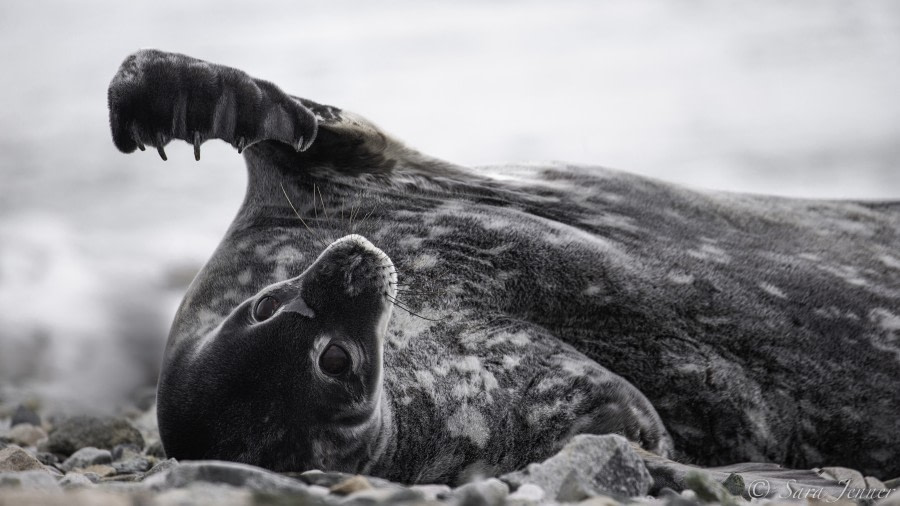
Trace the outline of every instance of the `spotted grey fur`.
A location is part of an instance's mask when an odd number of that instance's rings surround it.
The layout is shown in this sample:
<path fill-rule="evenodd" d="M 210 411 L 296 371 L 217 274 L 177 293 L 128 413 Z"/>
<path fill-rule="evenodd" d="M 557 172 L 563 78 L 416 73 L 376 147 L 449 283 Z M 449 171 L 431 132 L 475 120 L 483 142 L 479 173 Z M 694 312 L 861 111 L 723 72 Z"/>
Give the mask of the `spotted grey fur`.
<path fill-rule="evenodd" d="M 159 51 L 140 51 L 125 61 L 110 86 L 110 118 L 115 144 L 125 152 L 177 138 L 194 143 L 198 159 L 201 141 L 218 137 L 243 150 L 250 178 L 244 203 L 216 252 L 189 288 L 171 330 L 159 391 L 159 423 L 167 453 L 180 458 L 229 458 L 282 470 L 321 467 L 374 474 L 401 481 L 457 481 L 470 475 L 511 470 L 548 455 L 578 432 L 619 432 L 656 452 L 668 453 L 671 439 L 680 458 L 705 465 L 765 460 L 796 467 L 843 465 L 880 477 L 900 474 L 900 339 L 900 203 L 801 200 L 697 191 L 607 169 L 554 164 L 464 168 L 414 152 L 356 115 L 286 94 L 237 70 Z M 266 348 L 247 330 L 222 331 L 242 312 L 263 294 L 280 288 L 286 300 L 302 296 L 310 273 L 332 261 L 318 255 L 330 242 L 351 233 L 368 239 L 344 239 L 366 248 L 369 240 L 389 257 L 407 293 L 396 307 L 383 333 L 362 329 L 383 353 L 383 389 L 355 398 L 370 410 L 351 424 L 322 425 L 320 419 L 344 415 L 346 397 L 303 381 L 315 360 L 295 354 L 329 333 L 323 327 L 388 310 L 390 305 L 317 319 L 331 299 L 307 300 L 314 317 L 292 313 L 273 323 Z M 311 335 L 297 330 L 306 325 L 323 326 Z"/>

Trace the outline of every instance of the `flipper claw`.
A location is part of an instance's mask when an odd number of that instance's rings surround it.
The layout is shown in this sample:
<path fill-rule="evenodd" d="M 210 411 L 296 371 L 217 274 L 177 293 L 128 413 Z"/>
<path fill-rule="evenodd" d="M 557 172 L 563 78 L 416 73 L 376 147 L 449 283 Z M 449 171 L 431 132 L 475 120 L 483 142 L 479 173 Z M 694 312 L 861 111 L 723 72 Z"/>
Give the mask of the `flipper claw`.
<path fill-rule="evenodd" d="M 245 137 L 241 136 L 238 141 L 237 148 L 238 154 L 242 153 L 242 152 L 246 145 L 246 142 Z"/>
<path fill-rule="evenodd" d="M 161 134 L 157 134 L 156 139 L 156 144 L 157 150 L 159 154 L 163 161 L 167 161 L 167 157 L 164 148 L 166 141 L 165 137 Z"/>
<path fill-rule="evenodd" d="M 200 153 L 201 137 L 199 131 L 194 131 L 193 142 L 195 160 L 198 161 L 200 160 Z"/>

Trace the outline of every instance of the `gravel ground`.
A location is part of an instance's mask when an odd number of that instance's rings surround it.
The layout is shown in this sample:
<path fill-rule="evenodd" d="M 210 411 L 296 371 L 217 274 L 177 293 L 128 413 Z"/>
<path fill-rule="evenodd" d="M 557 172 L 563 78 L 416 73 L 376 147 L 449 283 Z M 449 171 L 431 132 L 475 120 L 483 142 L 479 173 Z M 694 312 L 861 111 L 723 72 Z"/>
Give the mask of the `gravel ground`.
<path fill-rule="evenodd" d="M 771 464 L 743 464 L 706 470 L 677 463 L 641 450 L 619 436 L 579 435 L 553 457 L 504 476 L 481 478 L 453 488 L 444 484 L 397 484 L 375 477 L 318 470 L 290 473 L 276 473 L 248 465 L 217 461 L 178 461 L 166 457 L 159 439 L 152 396 L 148 396 L 114 416 L 65 416 L 42 413 L 32 405 L 0 405 L 0 505 L 232 505 L 331 504 L 354 505 L 396 504 L 525 505 L 568 503 L 603 506 L 634 504 L 677 506 L 795 503 L 799 500 L 824 503 L 900 505 L 900 495 L 892 492 L 900 486 L 900 479 L 883 482 L 848 469 L 787 470 Z"/>

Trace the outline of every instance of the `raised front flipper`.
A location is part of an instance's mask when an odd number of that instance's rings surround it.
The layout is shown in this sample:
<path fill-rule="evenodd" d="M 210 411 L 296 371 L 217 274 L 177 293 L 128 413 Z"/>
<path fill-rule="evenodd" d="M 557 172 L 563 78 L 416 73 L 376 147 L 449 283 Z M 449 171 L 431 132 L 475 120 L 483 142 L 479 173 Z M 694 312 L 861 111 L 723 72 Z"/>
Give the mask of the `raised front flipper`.
<path fill-rule="evenodd" d="M 207 62 L 183 55 L 152 50 L 141 50 L 129 56 L 122 64 L 110 84 L 108 95 L 110 122 L 114 143 L 121 152 L 130 153 L 147 145 L 156 146 L 161 157 L 165 160 L 164 146 L 174 138 L 193 144 L 196 160 L 200 158 L 200 145 L 208 139 L 219 138 L 231 144 L 240 151 L 262 140 L 274 140 L 290 145 L 299 151 L 308 149 L 317 135 L 317 117 L 311 110 L 270 82 L 253 78 L 243 71 Z"/>
<path fill-rule="evenodd" d="M 108 96 L 112 137 L 119 150 L 129 153 L 149 145 L 157 147 L 160 156 L 166 160 L 164 146 L 173 139 L 180 139 L 194 145 L 195 158 L 200 158 L 200 144 L 209 139 L 218 138 L 230 143 L 240 152 L 257 143 L 259 148 L 247 153 L 266 160 L 265 165 L 320 167 L 351 175 L 366 173 L 388 174 L 397 170 L 429 175 L 462 174 L 461 168 L 410 149 L 362 117 L 337 108 L 286 94 L 272 83 L 252 77 L 240 70 L 199 60 L 185 55 L 154 50 L 141 50 L 125 59 L 110 84 Z"/>

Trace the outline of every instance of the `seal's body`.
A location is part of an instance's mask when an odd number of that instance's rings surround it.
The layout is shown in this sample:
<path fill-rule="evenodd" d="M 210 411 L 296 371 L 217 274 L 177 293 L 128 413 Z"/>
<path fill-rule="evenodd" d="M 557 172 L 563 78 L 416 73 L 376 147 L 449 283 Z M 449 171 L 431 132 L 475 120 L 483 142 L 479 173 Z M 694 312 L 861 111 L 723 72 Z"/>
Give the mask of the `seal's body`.
<path fill-rule="evenodd" d="M 179 138 L 196 144 L 218 137 L 243 150 L 250 177 L 245 201 L 218 249 L 189 288 L 171 330 L 158 395 L 160 428 L 167 454 L 179 458 L 225 458 L 282 470 L 324 468 L 373 474 L 408 482 L 460 481 L 470 475 L 510 471 L 554 452 L 573 434 L 618 432 L 654 452 L 677 454 L 706 465 L 769 460 L 792 466 L 843 465 L 881 476 L 900 474 L 900 423 L 894 412 L 900 401 L 900 204 L 808 201 L 694 191 L 605 169 L 554 164 L 466 169 L 416 153 L 355 115 L 288 95 L 239 71 L 157 51 L 140 51 L 126 60 L 110 87 L 111 124 L 116 145 L 125 152 Z"/>

